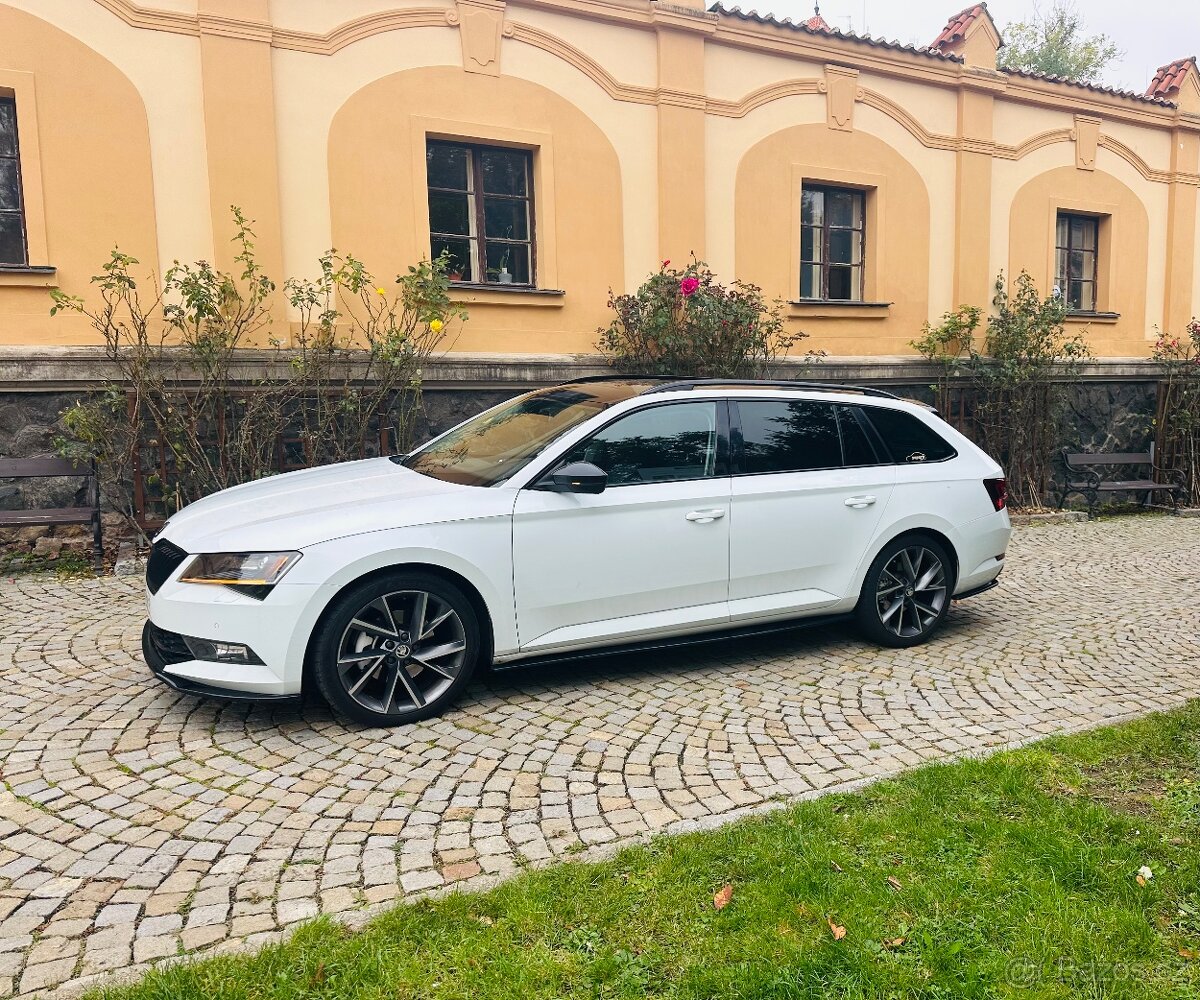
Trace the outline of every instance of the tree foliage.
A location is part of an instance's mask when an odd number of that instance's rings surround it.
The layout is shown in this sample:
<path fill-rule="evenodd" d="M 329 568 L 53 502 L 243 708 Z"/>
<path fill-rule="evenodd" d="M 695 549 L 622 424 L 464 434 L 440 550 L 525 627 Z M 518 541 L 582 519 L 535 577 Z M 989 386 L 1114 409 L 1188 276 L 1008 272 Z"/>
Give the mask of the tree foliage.
<path fill-rule="evenodd" d="M 1122 54 L 1118 45 L 1105 34 L 1088 34 L 1083 16 L 1071 0 L 1054 0 L 1048 12 L 1036 7 L 1031 19 L 1009 25 L 1004 31 L 1005 45 L 1000 54 L 1000 65 L 1007 68 L 1048 74 L 1088 83 L 1096 83 L 1107 67 Z"/>

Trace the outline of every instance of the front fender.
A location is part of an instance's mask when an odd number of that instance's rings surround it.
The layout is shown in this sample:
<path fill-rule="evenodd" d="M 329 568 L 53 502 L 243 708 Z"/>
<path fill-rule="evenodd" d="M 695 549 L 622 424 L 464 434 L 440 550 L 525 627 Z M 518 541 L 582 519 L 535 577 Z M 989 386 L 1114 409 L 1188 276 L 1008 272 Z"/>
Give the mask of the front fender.
<path fill-rule="evenodd" d="M 340 591 L 362 577 L 382 569 L 419 564 L 440 568 L 465 579 L 481 596 L 491 619 L 495 654 L 515 651 L 517 644 L 512 580 L 511 515 L 439 524 L 397 528 L 351 536 L 310 546 L 289 576 L 289 583 L 311 585 L 312 595 L 299 616 L 288 651 L 289 676 L 302 669 L 311 634 L 324 611 Z"/>

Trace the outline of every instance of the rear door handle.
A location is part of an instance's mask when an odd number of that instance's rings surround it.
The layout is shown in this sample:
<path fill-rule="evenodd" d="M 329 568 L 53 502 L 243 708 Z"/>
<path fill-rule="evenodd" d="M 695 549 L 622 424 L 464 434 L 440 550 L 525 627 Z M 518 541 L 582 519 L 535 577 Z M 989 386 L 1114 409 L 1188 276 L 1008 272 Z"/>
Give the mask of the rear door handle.
<path fill-rule="evenodd" d="M 717 508 L 712 509 L 691 511 L 686 516 L 686 520 L 697 523 L 710 523 L 724 516 L 726 510 Z"/>
<path fill-rule="evenodd" d="M 856 509 L 865 509 L 876 502 L 876 497 L 868 495 L 847 498 L 844 502 L 845 506 Z"/>

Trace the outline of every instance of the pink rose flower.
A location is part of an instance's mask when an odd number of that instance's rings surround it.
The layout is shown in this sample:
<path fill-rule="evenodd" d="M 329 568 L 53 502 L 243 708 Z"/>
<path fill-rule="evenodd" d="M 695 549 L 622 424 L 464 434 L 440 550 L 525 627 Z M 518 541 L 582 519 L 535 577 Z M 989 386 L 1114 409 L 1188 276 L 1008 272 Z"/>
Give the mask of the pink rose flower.
<path fill-rule="evenodd" d="M 694 294 L 699 289 L 699 281 L 694 277 L 685 277 L 680 283 L 680 291 L 683 297 L 687 298 Z"/>

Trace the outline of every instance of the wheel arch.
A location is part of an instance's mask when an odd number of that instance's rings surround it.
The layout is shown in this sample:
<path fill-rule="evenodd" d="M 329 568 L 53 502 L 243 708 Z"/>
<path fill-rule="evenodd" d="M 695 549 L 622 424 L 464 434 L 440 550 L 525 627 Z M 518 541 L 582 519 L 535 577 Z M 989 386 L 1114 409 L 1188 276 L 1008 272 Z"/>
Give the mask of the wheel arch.
<path fill-rule="evenodd" d="M 950 535 L 945 531 L 927 524 L 913 524 L 886 535 L 881 534 L 863 559 L 857 571 L 855 589 L 851 592 L 856 605 L 862 598 L 867 574 L 871 566 L 885 548 L 897 540 L 924 536 L 937 542 L 945 549 L 950 559 L 955 582 L 951 587 L 951 595 L 959 579 L 961 558 L 958 549 Z"/>
<path fill-rule="evenodd" d="M 411 571 L 422 572 L 439 577 L 460 589 L 471 604 L 479 620 L 482 647 L 480 653 L 480 669 L 490 669 L 494 652 L 494 624 L 489 607 L 478 587 L 467 577 L 442 565 L 418 561 L 407 561 L 380 566 L 351 579 L 330 595 L 309 633 L 305 647 L 301 686 L 302 692 L 314 690 L 310 685 L 313 666 L 313 652 L 317 637 L 332 607 L 345 592 L 371 580 L 399 571 Z"/>
<path fill-rule="evenodd" d="M 951 561 L 954 575 L 954 585 L 957 585 L 960 569 L 960 557 L 952 540 L 944 533 L 935 528 L 922 527 L 918 528 L 914 527 L 900 532 L 890 538 L 879 550 L 897 540 L 902 538 L 926 536 L 941 544 L 949 556 Z M 950 591 L 953 592 L 953 585 Z"/>

